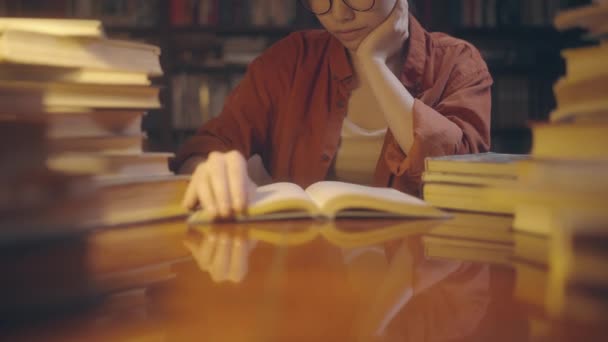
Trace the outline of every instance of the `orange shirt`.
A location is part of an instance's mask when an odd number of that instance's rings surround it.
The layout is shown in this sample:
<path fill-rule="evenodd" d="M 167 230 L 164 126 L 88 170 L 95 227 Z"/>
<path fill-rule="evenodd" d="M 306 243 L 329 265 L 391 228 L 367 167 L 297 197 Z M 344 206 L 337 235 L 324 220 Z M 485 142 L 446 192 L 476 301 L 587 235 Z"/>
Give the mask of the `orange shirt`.
<path fill-rule="evenodd" d="M 230 94 L 220 115 L 203 125 L 196 134 L 181 147 L 172 163 L 172 169 L 177 170 L 186 159 L 195 155 L 205 156 L 212 151 L 239 150 L 246 158 L 256 153 L 261 156 L 267 170 L 275 181 L 290 181 L 304 187 L 326 178 L 339 144 L 341 127 L 347 111 L 346 105 L 351 91 L 355 85 L 353 71 L 347 52 L 339 41 L 323 30 L 311 30 L 293 33 L 272 46 L 251 63 L 242 81 Z M 406 43 L 405 59 L 400 79 L 406 89 L 416 98 L 413 110 L 414 142 L 410 151 L 402 151 L 389 129 L 375 170 L 374 185 L 391 187 L 418 196 L 425 157 L 488 151 L 490 144 L 491 77 L 485 63 L 477 50 L 470 44 L 442 33 L 428 33 L 410 14 L 410 37 Z"/>

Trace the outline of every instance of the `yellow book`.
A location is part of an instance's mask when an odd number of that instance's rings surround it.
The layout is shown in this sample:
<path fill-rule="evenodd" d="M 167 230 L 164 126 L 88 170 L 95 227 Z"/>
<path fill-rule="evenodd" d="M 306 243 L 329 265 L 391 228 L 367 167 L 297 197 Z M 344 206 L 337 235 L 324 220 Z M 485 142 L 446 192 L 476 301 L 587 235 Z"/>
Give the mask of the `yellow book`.
<path fill-rule="evenodd" d="M 608 3 L 599 3 L 585 6 L 576 7 L 571 9 L 562 10 L 554 17 L 554 26 L 559 30 L 565 30 L 573 28 L 580 27 L 593 31 L 594 28 L 600 26 L 605 23 L 606 16 L 608 15 Z"/>
<path fill-rule="evenodd" d="M 602 43 L 602 44 L 586 47 L 581 47 L 562 50 L 562 55 L 566 63 L 566 74 L 565 79 L 569 82 L 574 82 L 598 78 L 598 76 L 608 74 L 608 66 L 604 63 L 601 62 L 607 58 L 608 58 L 608 43 Z"/>
<path fill-rule="evenodd" d="M 505 154 L 499 153 L 487 152 L 483 153 L 458 155 L 452 155 L 437 157 L 429 157 L 425 159 L 425 171 L 429 172 L 450 173 L 472 175 L 490 176 L 513 177 L 517 176 L 517 162 L 529 158 L 527 155 L 515 154 Z"/>
<path fill-rule="evenodd" d="M 557 104 L 557 108 L 550 115 L 550 120 L 554 122 L 561 121 L 577 117 L 584 117 L 602 119 L 599 114 L 608 112 L 608 99 L 605 97 L 608 92 L 608 68 L 604 67 L 604 69 L 599 69 L 595 68 L 587 72 L 590 73 L 589 78 L 577 80 L 572 80 L 570 76 L 561 79 L 553 86 Z M 586 77 L 582 71 L 575 74 L 582 78 Z M 589 62 L 582 65 L 594 67 L 593 63 Z M 596 57 L 602 62 L 606 57 Z"/>
<path fill-rule="evenodd" d="M 442 183 L 461 184 L 472 185 L 495 186 L 508 186 L 515 183 L 517 181 L 516 177 L 510 176 L 488 176 L 482 175 L 464 174 L 441 172 L 424 172 L 422 175 L 422 183 Z"/>
<path fill-rule="evenodd" d="M 187 211 L 182 207 L 181 202 L 189 181 L 189 176 L 152 176 L 148 177 L 136 177 L 109 179 L 99 182 L 99 193 L 103 204 L 102 209 L 97 217 L 92 217 L 90 224 L 98 226 L 105 226 L 156 220 L 177 217 L 187 217 Z"/>
<path fill-rule="evenodd" d="M 7 81 L 24 81 L 45 82 L 66 83 L 89 84 L 122 85 L 150 85 L 151 83 L 147 74 L 139 72 L 132 72 L 78 68 L 28 65 L 3 63 L 0 66 L 0 80 Z"/>
<path fill-rule="evenodd" d="M 108 153 L 135 154 L 143 152 L 143 146 L 144 136 L 141 134 L 130 136 L 119 136 L 97 137 L 74 137 L 54 138 L 49 141 L 49 145 L 51 153 L 59 154 L 69 152 Z"/>
<path fill-rule="evenodd" d="M 531 155 L 535 158 L 558 159 L 585 160 L 608 160 L 608 123 L 582 123 L 572 124 L 563 123 L 559 124 L 539 124 L 532 126 L 533 140 Z"/>
<path fill-rule="evenodd" d="M 0 32 L 0 61 L 21 64 L 42 65 L 64 67 L 75 67 L 119 71 L 144 73 L 157 76 L 162 74 L 159 57 L 160 49 L 156 46 L 142 43 L 102 38 L 95 38 L 63 37 L 24 31 L 10 31 Z"/>
<path fill-rule="evenodd" d="M 583 191 L 598 192 L 604 190 L 608 190 L 608 177 L 604 176 L 608 173 L 608 160 L 583 160 L 549 159 L 534 159 L 519 164 L 519 185 L 524 188 L 557 189 L 561 191 L 568 191 L 579 192 Z"/>
<path fill-rule="evenodd" d="M 333 181 L 323 181 L 315 183 L 304 189 L 293 183 L 282 182 L 259 187 L 245 214 L 236 216 L 236 221 L 269 220 L 299 218 L 373 217 L 381 218 L 390 217 L 447 218 L 448 214 L 413 196 L 388 188 L 380 188 Z M 210 222 L 210 218 L 204 209 L 191 214 L 190 223 Z"/>
<path fill-rule="evenodd" d="M 423 185 L 423 197 L 427 202 L 432 204 L 437 207 L 455 210 L 460 210 L 485 213 L 506 214 L 512 214 L 514 210 L 513 202 L 507 201 L 494 201 L 493 198 L 503 187 L 498 188 L 481 186 L 441 183 L 428 183 Z"/>
<path fill-rule="evenodd" d="M 149 86 L 105 85 L 33 82 L 21 81 L 0 81 L 0 106 L 3 112 L 13 113 L 22 112 L 41 112 L 53 107 L 64 108 L 76 108 L 80 110 L 84 108 L 128 108 L 132 109 L 155 108 L 160 108 L 159 88 Z"/>
<path fill-rule="evenodd" d="M 51 138 L 82 137 L 98 137 L 136 135 L 141 134 L 142 118 L 146 112 L 139 110 L 132 111 L 118 110 L 91 110 L 93 111 L 81 112 L 49 113 L 44 116 L 48 127 L 47 135 Z"/>
<path fill-rule="evenodd" d="M 32 32 L 58 36 L 81 37 L 101 37 L 105 36 L 101 21 L 97 20 L 81 19 L 67 19 L 45 18 L 11 18 L 5 17 L 0 19 L 0 32 L 15 30 Z"/>
<path fill-rule="evenodd" d="M 47 161 L 48 167 L 53 170 L 69 173 L 83 173 L 95 175 L 95 179 L 115 179 L 124 177 L 147 176 L 168 176 L 172 174 L 168 167 L 169 159 L 174 155 L 171 153 L 159 153 L 148 152 L 144 153 L 66 153 L 50 156 Z"/>
<path fill-rule="evenodd" d="M 608 198 L 605 194 L 593 194 L 586 192 L 558 191 L 560 189 L 528 189 L 522 187 L 518 188 L 504 188 L 488 189 L 488 201 L 499 203 L 504 206 L 511 206 L 515 216 L 513 226 L 513 230 L 547 236 L 555 226 L 570 224 L 565 222 L 583 222 L 588 217 L 600 217 L 605 216 L 605 204 Z"/>

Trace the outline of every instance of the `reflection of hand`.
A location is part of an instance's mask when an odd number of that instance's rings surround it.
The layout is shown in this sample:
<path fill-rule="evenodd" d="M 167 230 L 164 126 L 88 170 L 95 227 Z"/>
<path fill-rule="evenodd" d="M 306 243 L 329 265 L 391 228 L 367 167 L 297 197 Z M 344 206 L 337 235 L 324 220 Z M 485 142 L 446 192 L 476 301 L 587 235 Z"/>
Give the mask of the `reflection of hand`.
<path fill-rule="evenodd" d="M 394 7 L 389 15 L 384 21 L 365 37 L 359 46 L 356 52 L 358 56 L 363 58 L 376 57 L 385 60 L 398 51 L 409 36 L 409 19 L 408 15 L 409 11 L 407 0 L 397 0 Z"/>
<path fill-rule="evenodd" d="M 212 232 L 207 234 L 199 244 L 187 240 L 183 243 L 191 252 L 200 269 L 204 272 L 208 272 L 214 282 L 230 281 L 236 283 L 241 282 L 245 277 L 248 271 L 248 258 L 250 253 L 258 242 L 254 240 L 247 240 L 240 236 L 232 237 L 225 233 L 220 233 Z"/>

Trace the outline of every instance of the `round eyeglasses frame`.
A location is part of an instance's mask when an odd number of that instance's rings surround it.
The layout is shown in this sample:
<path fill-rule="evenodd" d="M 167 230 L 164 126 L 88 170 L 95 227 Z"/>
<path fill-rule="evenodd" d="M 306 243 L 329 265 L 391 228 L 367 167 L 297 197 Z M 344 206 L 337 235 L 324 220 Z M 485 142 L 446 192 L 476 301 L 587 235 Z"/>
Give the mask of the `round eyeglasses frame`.
<path fill-rule="evenodd" d="M 305 8 L 311 12 L 316 15 L 323 15 L 331 11 L 331 9 L 333 5 L 333 0 L 328 0 L 329 2 L 329 6 L 327 10 L 323 12 L 318 13 L 313 11 L 308 4 L 308 0 L 300 0 L 300 2 L 303 6 Z M 366 9 L 357 9 L 352 7 L 348 2 L 348 0 L 342 0 L 344 4 L 350 8 L 351 9 L 358 12 L 365 12 L 371 10 L 375 5 L 376 0 L 372 0 L 371 5 Z"/>

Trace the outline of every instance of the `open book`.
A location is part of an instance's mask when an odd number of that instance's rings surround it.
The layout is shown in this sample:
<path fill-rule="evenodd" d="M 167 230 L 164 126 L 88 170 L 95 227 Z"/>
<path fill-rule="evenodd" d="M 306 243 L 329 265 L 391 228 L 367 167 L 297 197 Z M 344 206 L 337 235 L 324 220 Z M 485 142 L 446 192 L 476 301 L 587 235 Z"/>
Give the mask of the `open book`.
<path fill-rule="evenodd" d="M 450 217 L 448 214 L 413 196 L 388 188 L 380 188 L 333 181 L 323 181 L 312 184 L 304 190 L 296 184 L 283 182 L 259 187 L 246 212 L 235 217 L 237 221 L 272 220 L 302 218 L 318 218 L 355 217 L 367 218 L 374 217 L 400 217 L 437 218 Z M 191 215 L 189 223 L 203 223 L 212 221 L 204 208 Z"/>

